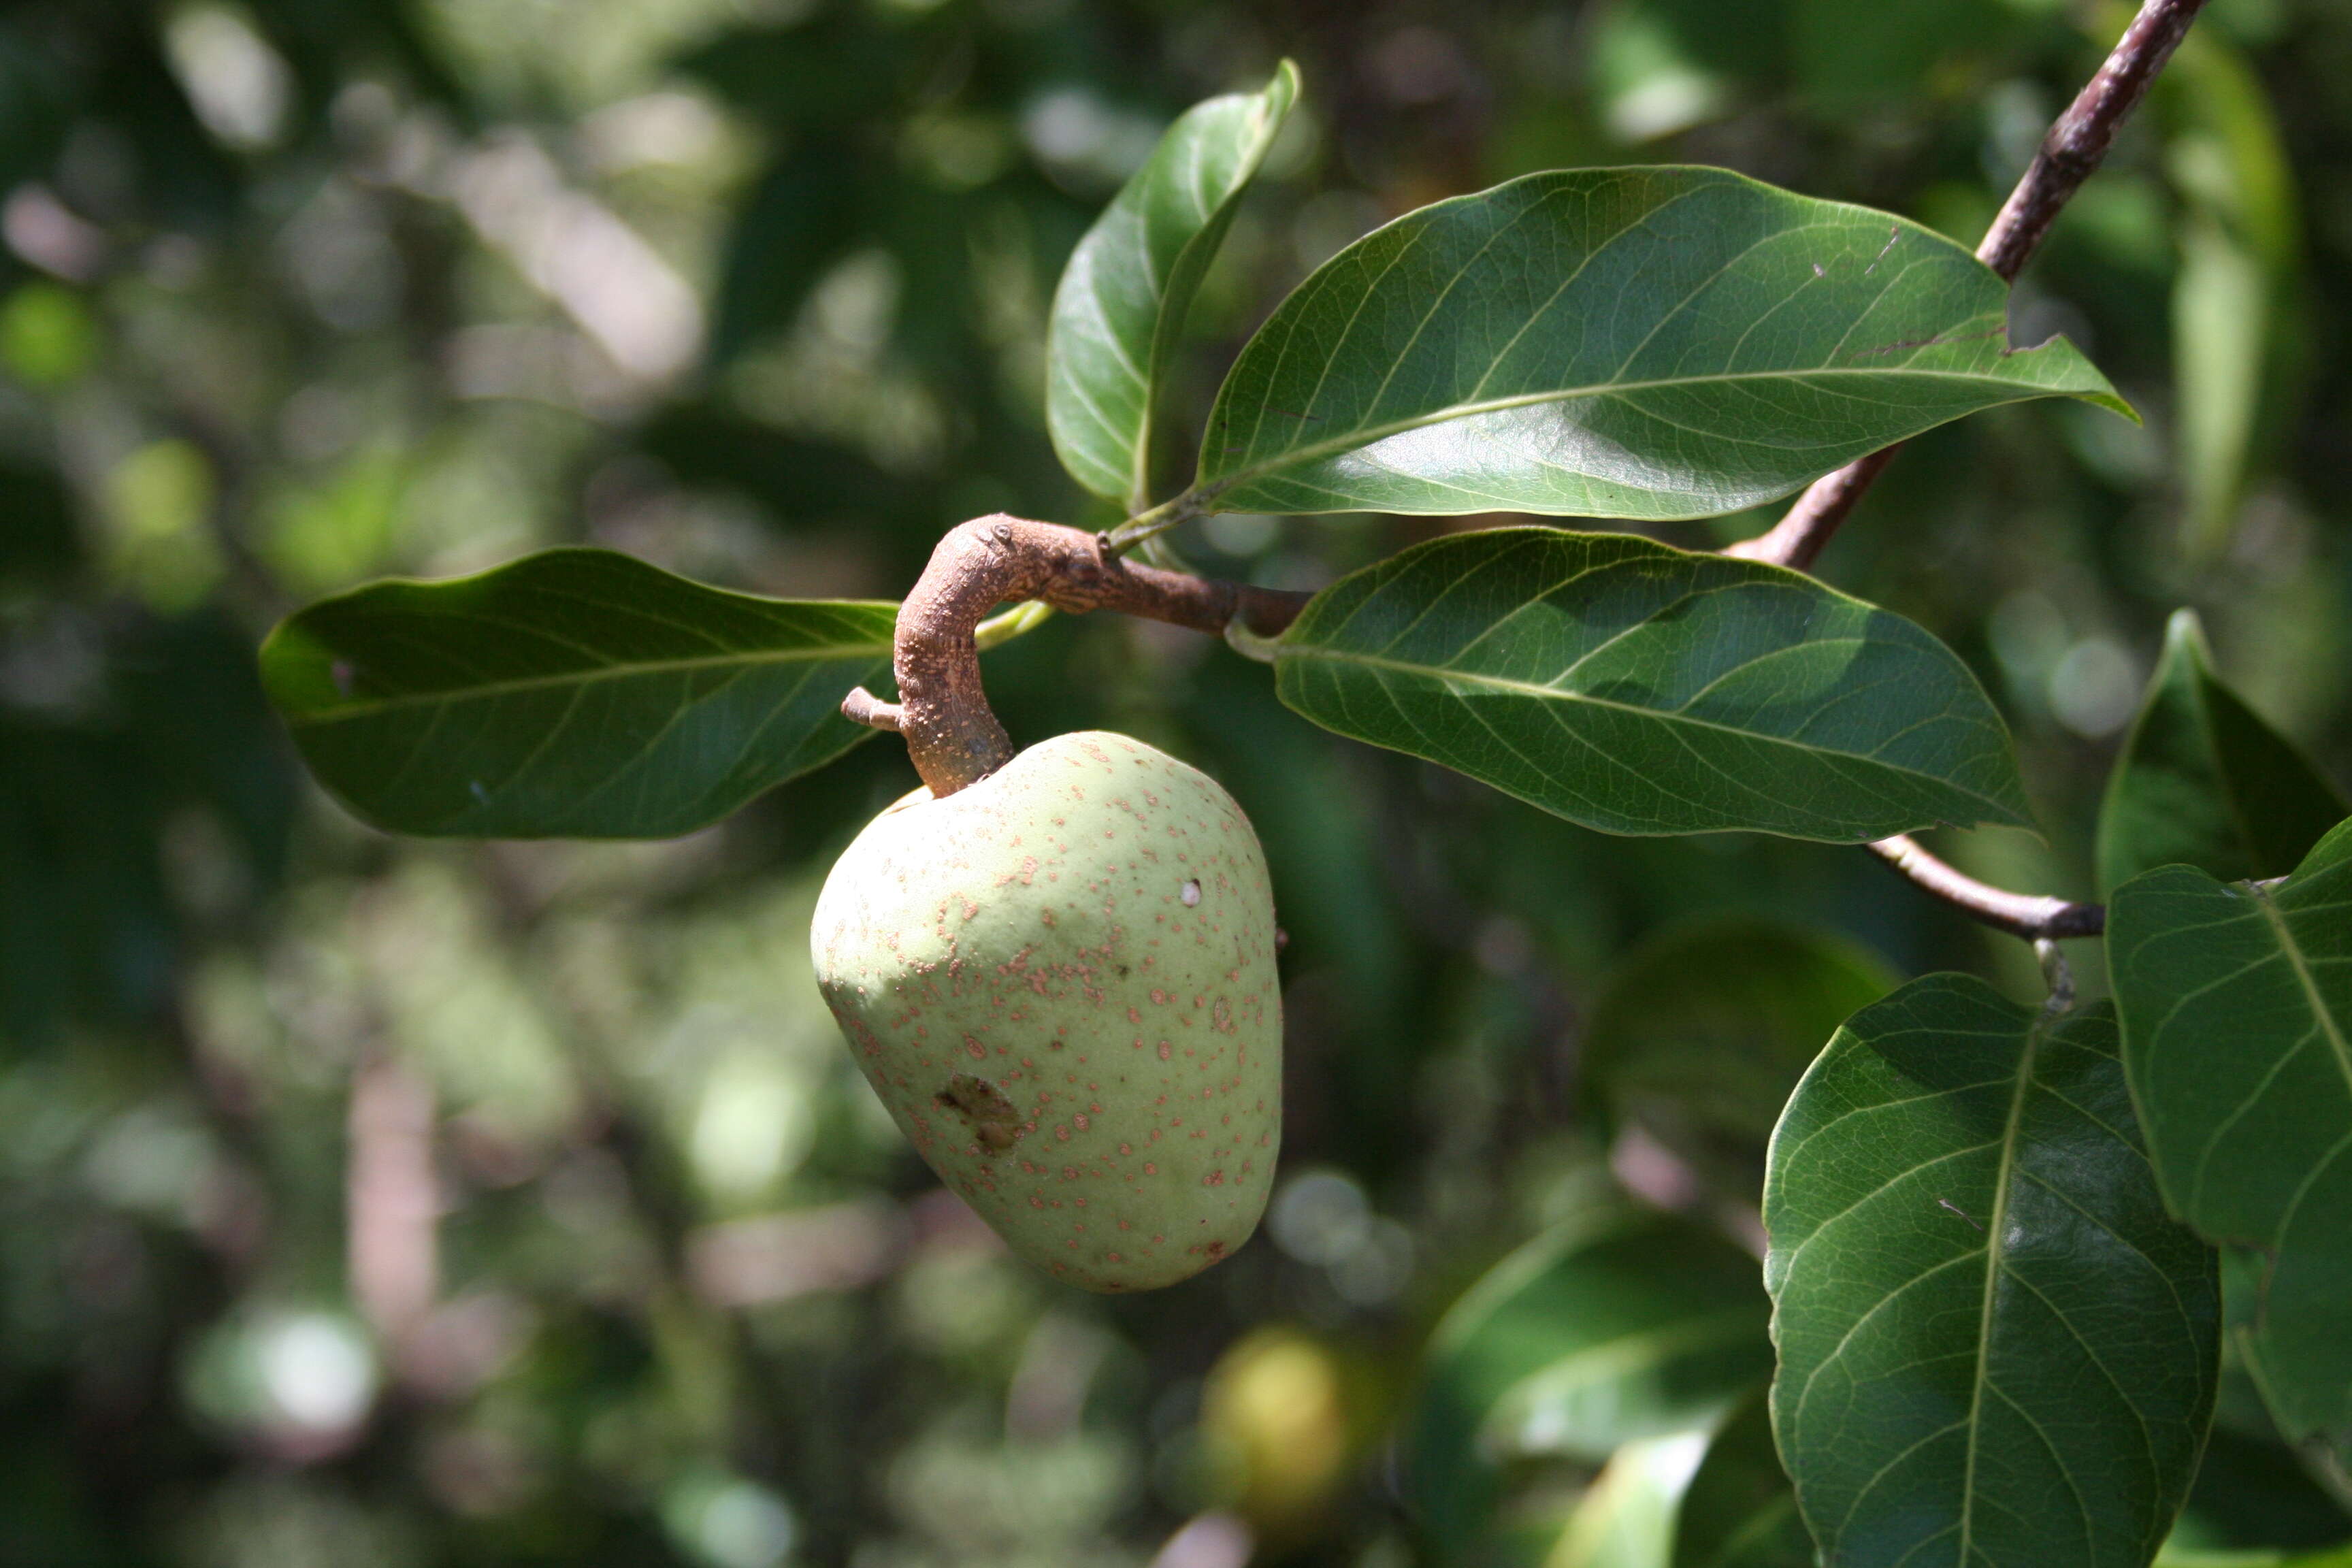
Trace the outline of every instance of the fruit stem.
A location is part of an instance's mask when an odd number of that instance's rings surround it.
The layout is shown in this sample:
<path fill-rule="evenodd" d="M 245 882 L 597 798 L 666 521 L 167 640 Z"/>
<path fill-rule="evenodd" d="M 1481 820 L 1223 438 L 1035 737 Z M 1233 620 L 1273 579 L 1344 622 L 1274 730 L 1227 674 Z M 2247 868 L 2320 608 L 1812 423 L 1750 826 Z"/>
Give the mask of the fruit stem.
<path fill-rule="evenodd" d="M 1124 561 L 1111 551 L 1105 534 L 998 513 L 965 521 L 945 534 L 898 612 L 892 659 L 901 700 L 887 703 L 860 687 L 845 698 L 842 711 L 855 721 L 904 735 L 914 766 L 935 797 L 943 797 L 981 780 L 1013 759 L 1015 748 L 985 699 L 975 631 L 992 609 L 1005 602 L 1034 598 L 1068 614 L 1108 608 L 1218 635 L 1235 621 L 1260 638 L 1279 635 L 1312 595 L 1192 576 Z"/>

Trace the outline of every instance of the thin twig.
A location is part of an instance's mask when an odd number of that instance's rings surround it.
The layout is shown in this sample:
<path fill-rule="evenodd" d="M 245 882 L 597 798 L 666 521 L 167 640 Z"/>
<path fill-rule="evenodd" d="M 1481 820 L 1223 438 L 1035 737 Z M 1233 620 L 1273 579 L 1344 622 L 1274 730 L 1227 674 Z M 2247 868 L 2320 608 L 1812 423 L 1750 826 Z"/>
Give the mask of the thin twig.
<path fill-rule="evenodd" d="M 2061 210 L 2103 161 L 2121 123 L 2131 114 L 2185 35 L 2206 0 L 2147 0 L 2093 79 L 2054 123 L 1976 251 L 1978 258 L 2008 282 L 2013 279 L 2042 241 Z M 1813 483 L 1771 531 L 1727 548 L 1728 554 L 1804 569 L 1811 563 L 1884 468 L 1895 448 L 1888 447 L 1866 456 Z"/>
<path fill-rule="evenodd" d="M 904 734 L 916 768 L 935 796 L 945 796 L 981 780 L 1014 755 L 1010 738 L 988 705 L 982 683 L 975 629 L 996 604 L 1030 598 L 1068 613 L 1111 609 L 1216 634 L 1237 621 L 1251 634 L 1269 637 L 1291 624 L 1311 595 L 1198 577 L 1124 561 L 1109 552 L 1106 536 L 1056 524 L 995 514 L 962 523 L 944 535 L 898 616 L 893 664 L 902 700 L 893 705 L 856 688 L 844 700 L 843 712 L 856 722 Z"/>
<path fill-rule="evenodd" d="M 1916 885 L 1977 920 L 2032 942 L 2102 935 L 2105 926 L 2104 905 L 2074 902 L 2054 897 L 2015 893 L 1976 880 L 1932 855 L 1906 835 L 1872 843 L 1867 847 Z"/>
<path fill-rule="evenodd" d="M 1803 570 L 1808 568 L 1897 451 L 1900 445 L 1876 450 L 1822 478 L 1810 486 L 1778 523 L 1765 533 L 1725 546 L 1721 553 Z"/>

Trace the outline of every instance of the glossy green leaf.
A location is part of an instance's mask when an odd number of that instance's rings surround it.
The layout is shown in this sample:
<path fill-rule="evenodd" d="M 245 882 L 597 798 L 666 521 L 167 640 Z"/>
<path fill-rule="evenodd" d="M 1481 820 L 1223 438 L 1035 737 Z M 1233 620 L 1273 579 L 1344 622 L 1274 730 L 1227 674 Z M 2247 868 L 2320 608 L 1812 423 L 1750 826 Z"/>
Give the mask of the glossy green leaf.
<path fill-rule="evenodd" d="M 714 822 L 775 784 L 831 760 L 872 733 L 839 715 L 843 695 L 887 673 L 896 606 L 877 603 L 772 600 L 709 589 L 612 551 L 561 548 L 467 579 L 383 582 L 310 605 L 281 624 L 261 649 L 266 687 L 320 782 L 362 818 L 394 832 L 463 837 L 662 837 Z"/>
<path fill-rule="evenodd" d="M 2158 866 L 2188 863 L 2225 880 L 2283 875 L 2352 807 L 2296 748 L 2265 723 L 2215 676 L 2210 649 L 2193 611 L 2177 611 L 2168 627 L 2164 654 L 2107 784 L 2097 830 L 2098 877 L 2104 892 Z"/>
<path fill-rule="evenodd" d="M 1768 1398 L 1761 1390 L 1739 1407 L 1709 1441 L 1703 1460 L 1683 1494 L 1675 1525 L 1672 1568 L 1814 1568 L 1817 1551 L 1796 1506 L 1796 1498 L 1775 1447 Z"/>
<path fill-rule="evenodd" d="M 1619 536 L 1508 528 L 1433 540 L 1350 575 L 1320 593 L 1275 647 L 1279 694 L 1292 709 L 1339 732 L 1441 763 L 1572 821 L 1612 833 L 1657 834 L 1746 829 L 1836 842 L 1862 842 L 1939 823 L 2026 822 L 2027 808 L 2006 730 L 1976 680 L 1952 652 L 1916 625 L 1785 569 Z"/>
<path fill-rule="evenodd" d="M 1780 1368 L 1772 1400 L 1776 1430 L 1803 1513 L 1828 1561 L 1847 1568 L 2141 1568 L 2165 1538 L 2192 1478 L 2218 1380 L 2219 1290 L 2213 1251 L 2167 1215 L 2137 1137 L 2111 1009 L 2104 1003 L 2054 1021 L 2007 1000 L 1980 980 L 1948 974 L 1924 977 L 1848 1021 L 1804 1079 L 1774 1138 L 1764 1209 Z"/>
<path fill-rule="evenodd" d="M 1764 1299 L 1752 1258 L 1710 1230 L 1673 1215 L 1630 1212 L 1564 1228 L 1529 1244 L 1499 1264 L 1453 1307 L 1433 1335 L 1407 1443 L 1414 1494 L 1432 1535 L 1457 1548 L 1478 1537 L 1499 1498 L 1499 1468 L 1530 1455 L 1560 1454 L 1598 1461 L 1629 1440 L 1701 1429 L 1770 1370 Z"/>
<path fill-rule="evenodd" d="M 1773 1124 L 1807 1067 L 1845 1018 L 1893 990 L 1900 981 L 1882 960 L 1843 938 L 1758 917 L 1738 916 L 1668 931 L 1634 951 L 1611 973 L 1592 1008 L 1583 1041 L 1583 1071 L 1621 1119 L 1637 1122 L 1682 1156 L 1708 1168 L 1743 1167 L 1752 1194 Z"/>
<path fill-rule="evenodd" d="M 1654 519 L 1727 513 L 1789 492 L 1852 458 L 1971 411 L 2021 398 L 2068 394 L 2124 409 L 2105 378 L 2064 341 L 2019 352 L 2007 346 L 2007 288 L 1964 248 L 1904 218 L 1794 195 L 1719 169 L 1656 167 L 1542 173 L 1411 213 L 1346 247 L 1297 288 L 1246 345 L 1220 392 L 1203 444 L 1197 488 L 1216 509 L 1303 513 L 1353 510 L 1457 514 L 1493 510 Z"/>
<path fill-rule="evenodd" d="M 1181 115 L 1077 246 L 1066 267 L 1055 297 L 1047 344 L 1046 405 L 1050 435 L 1065 468 L 1089 490 L 1137 512 L 1149 505 L 1153 412 L 1193 295 L 1230 226 L 1239 198 L 1297 99 L 1299 74 L 1286 59 L 1264 90 L 1210 99 Z"/>
<path fill-rule="evenodd" d="M 2133 1090 L 2165 1194 L 2173 1209 L 2210 1239 L 2263 1249 L 2271 1258 L 2252 1326 L 2238 1330 L 2238 1343 L 2282 1431 L 2291 1438 L 2352 1447 L 2352 822 L 2326 837 L 2283 885 L 2225 884 L 2192 867 L 2164 867 L 2126 882 L 2110 900 L 2108 946 L 2113 985 L 2122 1014 Z"/>
<path fill-rule="evenodd" d="M 1706 1446 L 1706 1436 L 1695 1432 L 1629 1442 L 1617 1449 L 1571 1514 L 1543 1568 L 1670 1568 L 1677 1507 Z"/>

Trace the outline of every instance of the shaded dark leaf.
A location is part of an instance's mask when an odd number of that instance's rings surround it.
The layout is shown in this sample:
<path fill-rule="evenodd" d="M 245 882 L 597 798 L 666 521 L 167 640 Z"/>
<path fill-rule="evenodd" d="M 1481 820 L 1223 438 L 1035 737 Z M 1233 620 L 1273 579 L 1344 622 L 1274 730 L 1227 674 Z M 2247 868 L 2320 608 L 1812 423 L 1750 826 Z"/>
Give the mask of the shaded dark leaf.
<path fill-rule="evenodd" d="M 1413 1493 L 1434 1536 L 1458 1550 L 1487 1530 L 1500 1490 L 1499 1468 L 1514 1458 L 1560 1453 L 1599 1461 L 1626 1441 L 1701 1429 L 1769 1369 L 1763 1300 L 1752 1258 L 1711 1231 L 1672 1215 L 1629 1215 L 1565 1228 L 1522 1248 L 1494 1268 L 1454 1307 L 1434 1334 L 1408 1439 Z"/>
<path fill-rule="evenodd" d="M 1583 1042 L 1583 1070 L 1620 1116 L 1638 1122 L 1687 1159 L 1761 1177 L 1764 1147 L 1790 1092 L 1840 1024 L 1899 984 L 1899 978 L 1870 952 L 1833 935 L 1754 917 L 1733 917 L 1664 933 L 1629 955 L 1612 973 L 1592 1009 Z"/>
<path fill-rule="evenodd" d="M 1675 1524 L 1672 1568 L 1814 1568 L 1816 1551 L 1775 1447 L 1768 1398 L 1761 1389 L 1734 1412 L 1709 1441 L 1704 1458 L 1683 1495 Z"/>
<path fill-rule="evenodd" d="M 877 681 L 887 668 L 895 607 L 882 603 L 769 600 L 704 587 L 612 551 L 551 550 L 475 577 L 434 583 L 383 582 L 308 607 L 277 628 L 261 653 L 267 689 L 319 779 L 364 819 L 397 832 L 464 837 L 661 837 L 685 833 L 720 818 L 772 784 L 826 762 L 873 733 L 841 717 L 838 704 L 851 686 Z"/>
<path fill-rule="evenodd" d="M 2269 1258 L 2252 1325 L 2237 1330 L 2239 1347 L 2286 1436 L 2352 1448 L 2352 822 L 2326 836 L 2282 886 L 2226 884 L 2189 866 L 2161 867 L 2117 888 L 2110 904 L 2108 953 L 2133 1088 L 2158 1174 L 2171 1208 L 2210 1239 L 2261 1249 Z"/>
<path fill-rule="evenodd" d="M 2194 612 L 2181 609 L 2170 619 L 2161 661 L 2110 776 L 2101 810 L 2097 843 L 2098 881 L 2103 893 L 2157 866 L 2191 864 L 2223 880 L 2284 875 L 2352 807 L 2296 748 L 2264 722 L 2215 676 L 2209 647 Z"/>
<path fill-rule="evenodd" d="M 1919 980 L 1849 1020 L 1808 1074 L 1775 1135 L 1764 1209 L 1780 1366 L 1772 1400 L 1776 1431 L 1805 1517 L 1829 1561 L 1851 1568 L 2042 1568 L 2053 1563 L 2140 1568 L 2166 1536 L 2192 1477 L 2218 1380 L 2220 1293 L 2213 1251 L 2167 1215 L 2136 1133 L 2112 1011 L 2105 1003 L 2057 1019 L 2011 1003 L 1975 978 L 1944 973 Z"/>

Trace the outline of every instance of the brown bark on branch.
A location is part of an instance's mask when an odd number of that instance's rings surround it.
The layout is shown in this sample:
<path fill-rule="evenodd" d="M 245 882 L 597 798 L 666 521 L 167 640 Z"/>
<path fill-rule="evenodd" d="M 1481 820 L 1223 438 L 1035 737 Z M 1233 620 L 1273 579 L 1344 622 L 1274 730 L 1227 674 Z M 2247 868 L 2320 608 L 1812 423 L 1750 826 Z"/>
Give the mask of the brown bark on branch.
<path fill-rule="evenodd" d="M 1979 247 L 1977 256 L 2006 280 L 2012 280 L 2043 239 L 2061 209 L 2104 160 L 2121 124 L 2136 109 L 2188 31 L 2206 0 L 2147 0 L 2098 71 L 2051 128 L 2035 156 Z"/>
<path fill-rule="evenodd" d="M 1726 546 L 1721 553 L 1803 570 L 1810 565 L 1898 450 L 1899 445 L 1874 451 L 1813 482 L 1776 525 L 1766 533 Z"/>
<path fill-rule="evenodd" d="M 885 703 L 860 687 L 845 699 L 842 711 L 856 721 L 903 734 L 917 771 L 937 797 L 974 784 L 1012 759 L 1014 747 L 984 698 L 974 631 L 999 603 L 1036 598 L 1067 613 L 1110 609 L 1219 635 L 1234 621 L 1259 637 L 1272 637 L 1287 627 L 1311 595 L 1187 575 L 1128 562 L 1106 552 L 1103 536 L 1070 527 L 997 514 L 965 521 L 945 534 L 898 614 L 893 660 L 901 701 Z"/>
<path fill-rule="evenodd" d="M 2131 114 L 2185 35 L 2206 0 L 2147 0 L 2093 79 L 2054 123 L 1976 251 L 1977 257 L 2008 282 L 2014 279 L 2042 241 L 2061 210 L 2104 159 L 2122 122 Z M 1771 531 L 1726 548 L 1727 554 L 1803 569 L 1810 566 L 1898 448 L 1889 447 L 1866 456 L 1813 483 Z"/>

